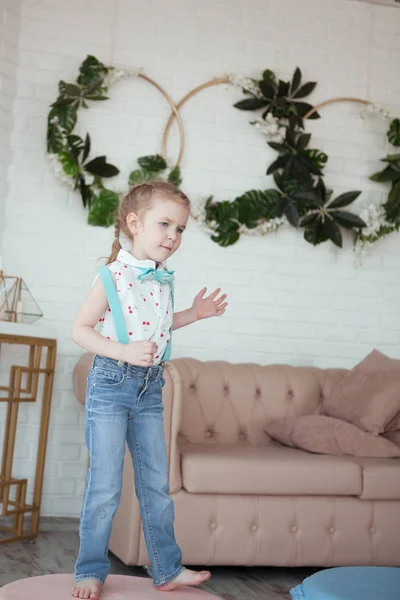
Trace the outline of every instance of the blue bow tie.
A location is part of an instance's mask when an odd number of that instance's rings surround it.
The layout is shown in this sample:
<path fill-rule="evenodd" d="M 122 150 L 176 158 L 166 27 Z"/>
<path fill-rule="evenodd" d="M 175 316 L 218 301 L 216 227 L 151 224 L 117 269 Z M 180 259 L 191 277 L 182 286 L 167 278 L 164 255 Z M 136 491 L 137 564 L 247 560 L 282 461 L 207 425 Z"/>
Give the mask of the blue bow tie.
<path fill-rule="evenodd" d="M 141 281 L 146 280 L 156 280 L 159 282 L 164 284 L 173 281 L 175 271 L 163 270 L 157 270 L 153 268 L 147 268 L 135 267 L 143 272 L 136 278 Z"/>

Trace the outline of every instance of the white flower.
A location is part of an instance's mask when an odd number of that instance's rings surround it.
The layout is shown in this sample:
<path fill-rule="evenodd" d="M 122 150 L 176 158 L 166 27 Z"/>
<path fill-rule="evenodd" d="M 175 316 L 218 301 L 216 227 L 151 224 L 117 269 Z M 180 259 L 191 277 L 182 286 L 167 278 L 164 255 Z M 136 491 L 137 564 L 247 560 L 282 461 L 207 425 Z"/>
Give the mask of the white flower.
<path fill-rule="evenodd" d="M 121 69 L 115 68 L 111 68 L 104 80 L 107 86 L 111 85 L 117 81 L 125 77 L 133 76 L 137 76 L 143 72 L 143 68 L 141 66 L 140 68 L 126 69 Z"/>
<path fill-rule="evenodd" d="M 391 115 L 390 111 L 371 102 L 369 102 L 364 108 L 364 114 L 375 114 L 380 115 L 384 118 L 386 119 L 390 119 L 395 118 Z M 363 117 L 363 113 L 361 113 L 362 118 Z"/>
<path fill-rule="evenodd" d="M 225 78 L 229 79 L 230 83 L 235 86 L 248 90 L 258 98 L 262 98 L 263 94 L 258 86 L 253 80 L 242 75 L 234 74 L 226 74 Z"/>

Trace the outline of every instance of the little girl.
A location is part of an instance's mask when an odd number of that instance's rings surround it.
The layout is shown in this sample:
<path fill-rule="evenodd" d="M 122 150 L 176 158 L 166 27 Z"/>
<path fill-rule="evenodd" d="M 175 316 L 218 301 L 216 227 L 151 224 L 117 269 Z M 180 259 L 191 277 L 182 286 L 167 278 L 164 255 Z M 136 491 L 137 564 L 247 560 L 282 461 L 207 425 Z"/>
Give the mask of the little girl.
<path fill-rule="evenodd" d="M 80 523 L 80 549 L 75 568 L 76 585 L 72 592 L 73 597 L 97 600 L 109 571 L 108 546 L 113 518 L 120 501 L 125 444 L 128 444 L 134 467 L 136 493 L 139 501 L 145 539 L 151 562 L 150 572 L 155 586 L 162 591 L 169 591 L 184 585 L 199 585 L 210 577 L 209 571 L 194 572 L 181 566 L 182 555 L 174 536 L 174 508 L 169 493 L 167 460 L 163 424 L 162 390 L 164 361 L 169 358 L 172 331 L 203 318 L 223 315 L 227 306 L 225 294 L 220 296 L 220 287 L 205 298 L 206 287 L 198 293 L 191 308 L 173 314 L 173 272 L 167 270 L 164 261 L 179 248 L 189 215 L 190 205 L 188 198 L 175 185 L 162 181 L 148 181 L 132 188 L 122 200 L 115 226 L 115 237 L 107 266 L 100 269 L 100 273 L 73 324 L 72 337 L 77 344 L 95 355 L 88 377 L 86 401 L 85 437 L 90 456 L 90 463 Z M 120 229 L 130 239 L 130 251 L 122 249 L 119 239 Z"/>

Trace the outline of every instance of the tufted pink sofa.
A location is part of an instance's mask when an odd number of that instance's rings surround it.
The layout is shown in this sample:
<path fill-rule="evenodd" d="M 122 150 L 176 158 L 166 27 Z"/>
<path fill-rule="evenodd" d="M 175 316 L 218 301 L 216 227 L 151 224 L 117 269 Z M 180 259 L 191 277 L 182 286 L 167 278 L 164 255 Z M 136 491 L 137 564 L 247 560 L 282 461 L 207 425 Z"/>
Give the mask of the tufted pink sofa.
<path fill-rule="evenodd" d="M 175 504 L 175 528 L 185 564 L 210 565 L 261 565 L 294 566 L 373 565 L 400 566 L 400 459 L 364 459 L 313 454 L 277 445 L 264 431 L 266 422 L 290 416 L 319 412 L 322 401 L 344 374 L 344 370 L 199 361 L 185 358 L 170 361 L 166 367 L 166 384 L 163 390 L 165 429 L 169 461 L 171 494 Z M 146 565 L 149 561 L 141 528 L 141 521 L 134 490 L 132 462 L 126 459 L 121 504 L 114 520 L 110 550 L 128 565 Z M 74 370 L 74 389 L 79 400 L 84 402 L 86 377 L 91 361 L 91 355 L 83 355 Z"/>

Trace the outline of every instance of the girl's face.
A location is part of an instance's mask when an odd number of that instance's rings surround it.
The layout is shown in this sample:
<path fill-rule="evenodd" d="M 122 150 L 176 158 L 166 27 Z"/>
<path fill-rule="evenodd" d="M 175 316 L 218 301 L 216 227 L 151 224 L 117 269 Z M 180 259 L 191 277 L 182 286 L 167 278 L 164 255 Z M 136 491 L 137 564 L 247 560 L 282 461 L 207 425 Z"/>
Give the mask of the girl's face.
<path fill-rule="evenodd" d="M 165 197 L 159 194 L 153 194 L 151 207 L 144 213 L 142 217 L 138 217 L 135 213 L 130 213 L 127 218 L 127 223 L 130 230 L 133 235 L 133 240 L 132 251 L 137 259 L 142 260 L 150 259 L 158 263 L 165 261 L 180 247 L 183 231 L 185 230 L 189 215 L 189 208 L 177 200 L 173 200 Z"/>

